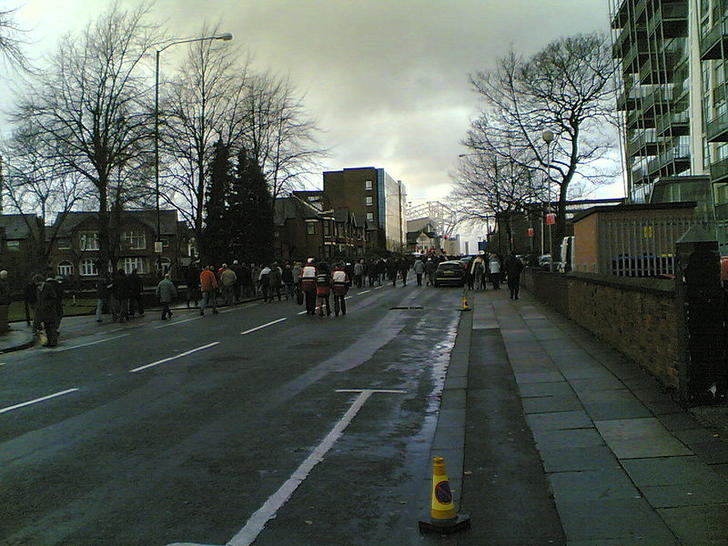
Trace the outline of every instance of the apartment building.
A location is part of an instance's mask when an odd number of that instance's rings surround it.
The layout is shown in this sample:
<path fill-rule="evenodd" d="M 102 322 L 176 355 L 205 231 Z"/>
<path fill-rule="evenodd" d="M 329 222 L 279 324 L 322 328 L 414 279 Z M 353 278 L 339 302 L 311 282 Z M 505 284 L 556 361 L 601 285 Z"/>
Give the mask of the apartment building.
<path fill-rule="evenodd" d="M 348 209 L 358 218 L 363 218 L 367 225 L 375 226 L 376 233 L 372 243 L 374 249 L 384 249 L 392 251 L 401 251 L 405 248 L 407 231 L 406 222 L 406 188 L 402 182 L 394 179 L 382 169 L 373 167 L 362 167 L 358 168 L 348 168 L 338 171 L 323 172 L 323 192 L 332 209 Z"/>
<path fill-rule="evenodd" d="M 713 225 L 724 254 L 728 254 L 728 100 L 726 92 L 726 59 L 728 55 L 728 0 L 609 0 L 613 43 L 613 56 L 618 64 L 618 87 L 617 108 L 622 114 L 622 134 L 630 200 L 635 203 L 666 203 L 684 201 L 697 201 L 696 217 Z"/>

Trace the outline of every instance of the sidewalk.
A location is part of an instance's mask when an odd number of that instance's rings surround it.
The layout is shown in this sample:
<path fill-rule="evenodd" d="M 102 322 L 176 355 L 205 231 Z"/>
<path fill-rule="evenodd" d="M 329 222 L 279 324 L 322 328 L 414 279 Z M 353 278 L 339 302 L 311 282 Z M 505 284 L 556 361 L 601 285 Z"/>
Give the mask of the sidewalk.
<path fill-rule="evenodd" d="M 707 428 L 663 393 L 654 380 L 619 353 L 601 344 L 593 336 L 523 293 L 519 301 L 510 301 L 507 290 L 469 293 L 472 312 L 463 315 L 443 394 L 442 408 L 432 454 L 445 456 L 450 477 L 462 511 L 472 516 L 472 529 L 447 540 L 451 544 L 568 544 L 572 545 L 635 544 L 728 544 L 728 435 L 719 428 Z"/>

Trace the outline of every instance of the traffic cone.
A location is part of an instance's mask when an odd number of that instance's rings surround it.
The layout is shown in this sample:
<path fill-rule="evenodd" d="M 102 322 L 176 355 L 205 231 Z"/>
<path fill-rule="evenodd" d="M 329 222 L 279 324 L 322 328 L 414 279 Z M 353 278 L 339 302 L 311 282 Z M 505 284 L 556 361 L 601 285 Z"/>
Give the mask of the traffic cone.
<path fill-rule="evenodd" d="M 419 528 L 421 532 L 433 532 L 441 534 L 450 534 L 470 527 L 470 519 L 468 515 L 456 513 L 446 471 L 443 457 L 433 457 L 433 464 L 430 521 L 419 521 Z"/>
<path fill-rule="evenodd" d="M 468 304 L 467 296 L 463 296 L 461 299 L 461 311 L 470 311 L 471 309 Z"/>

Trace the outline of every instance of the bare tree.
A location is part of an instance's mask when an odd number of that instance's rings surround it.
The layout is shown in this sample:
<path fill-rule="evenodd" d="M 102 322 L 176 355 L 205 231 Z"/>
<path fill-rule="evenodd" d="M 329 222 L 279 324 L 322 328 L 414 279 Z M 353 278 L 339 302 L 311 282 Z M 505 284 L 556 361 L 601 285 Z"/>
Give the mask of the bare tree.
<path fill-rule="evenodd" d="M 0 10 L 0 56 L 8 63 L 12 66 L 26 71 L 30 71 L 30 66 L 23 50 L 24 42 L 22 36 L 26 31 L 19 26 L 15 20 L 15 8 L 8 10 Z"/>
<path fill-rule="evenodd" d="M 245 99 L 249 88 L 248 63 L 240 64 L 234 48 L 209 40 L 202 40 L 190 44 L 186 60 L 176 77 L 165 88 L 163 105 L 161 138 L 165 165 L 162 185 L 166 190 L 163 196 L 167 203 L 178 208 L 182 216 L 193 226 L 198 242 L 202 240 L 204 209 L 209 179 L 209 167 L 215 142 L 219 140 L 228 147 L 240 146 L 243 134 L 249 126 L 245 106 Z M 210 36 L 218 34 L 218 29 L 203 27 L 200 36 Z"/>
<path fill-rule="evenodd" d="M 505 230 L 508 250 L 512 249 L 513 220 L 517 214 L 526 214 L 530 220 L 534 210 L 534 204 L 542 201 L 547 190 L 543 177 L 536 177 L 532 169 L 522 165 L 528 162 L 524 159 L 519 163 L 512 161 L 506 162 L 495 153 L 466 154 L 461 161 L 451 197 L 452 205 L 460 224 L 484 224 L 488 226 L 495 225 L 499 236 L 499 250 L 502 250 L 501 232 Z"/>
<path fill-rule="evenodd" d="M 157 39 L 157 26 L 145 22 L 148 9 L 143 6 L 125 11 L 117 1 L 79 35 L 68 35 L 61 40 L 46 70 L 36 76 L 31 88 L 19 102 L 15 112 L 15 120 L 32 119 L 38 138 L 42 139 L 57 161 L 65 170 L 75 172 L 84 177 L 92 186 L 98 203 L 100 266 L 102 272 L 108 263 L 117 260 L 109 240 L 110 189 L 115 176 L 129 168 L 133 161 L 148 152 L 150 135 L 149 87 L 143 76 L 142 63 L 151 46 Z"/>
<path fill-rule="evenodd" d="M 556 242 L 565 234 L 566 204 L 571 183 L 577 180 L 595 183 L 611 181 L 615 173 L 604 171 L 604 162 L 607 152 L 614 147 L 615 136 L 603 128 L 612 120 L 614 95 L 613 70 L 608 41 L 604 35 L 598 33 L 558 39 L 528 60 L 523 60 L 514 53 L 498 60 L 496 69 L 471 75 L 471 83 L 484 102 L 480 117 L 473 122 L 463 143 L 473 150 L 496 156 L 502 160 L 546 176 L 556 195 L 548 200 L 557 202 Z M 549 146 L 542 139 L 543 131 L 551 131 L 554 138 Z"/>
<path fill-rule="evenodd" d="M 76 172 L 66 172 L 47 150 L 45 142 L 37 136 L 35 130 L 27 123 L 14 131 L 3 152 L 6 159 L 3 187 L 4 195 L 9 198 L 11 207 L 24 215 L 23 219 L 29 231 L 33 265 L 43 267 L 48 265 L 48 260 L 62 222 L 56 222 L 51 225 L 51 218 L 56 215 L 61 219 L 81 200 L 89 196 L 89 188 Z M 40 218 L 40 222 L 36 222 L 37 214 Z"/>
<path fill-rule="evenodd" d="M 244 136 L 244 145 L 262 168 L 271 191 L 273 201 L 282 194 L 298 187 L 305 175 L 316 171 L 320 159 L 326 155 L 327 150 L 318 147 L 317 138 L 318 129 L 314 120 L 307 116 L 302 98 L 298 96 L 290 81 L 276 77 L 270 74 L 263 74 L 254 79 L 247 98 L 247 110 L 249 122 L 249 129 Z"/>

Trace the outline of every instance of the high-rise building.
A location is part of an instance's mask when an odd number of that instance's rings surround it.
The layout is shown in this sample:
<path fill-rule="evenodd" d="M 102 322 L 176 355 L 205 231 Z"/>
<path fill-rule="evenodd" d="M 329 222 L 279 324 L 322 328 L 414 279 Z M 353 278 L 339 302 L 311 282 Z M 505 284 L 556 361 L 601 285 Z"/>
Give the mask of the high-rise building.
<path fill-rule="evenodd" d="M 406 244 L 406 188 L 402 182 L 394 179 L 382 169 L 373 167 L 361 167 L 359 168 L 348 168 L 338 171 L 328 171 L 323 173 L 323 192 L 333 209 L 347 208 L 358 217 L 364 217 L 368 225 L 377 225 L 376 239 L 373 243 L 374 247 L 394 251 L 402 251 Z"/>
<path fill-rule="evenodd" d="M 660 203 L 683 201 L 697 201 L 696 216 L 714 228 L 724 254 L 728 254 L 728 94 L 726 90 L 728 47 L 728 0 L 610 0 L 610 14 L 613 33 L 613 55 L 619 66 L 617 108 L 622 114 L 622 132 L 629 196 L 633 202 Z"/>

